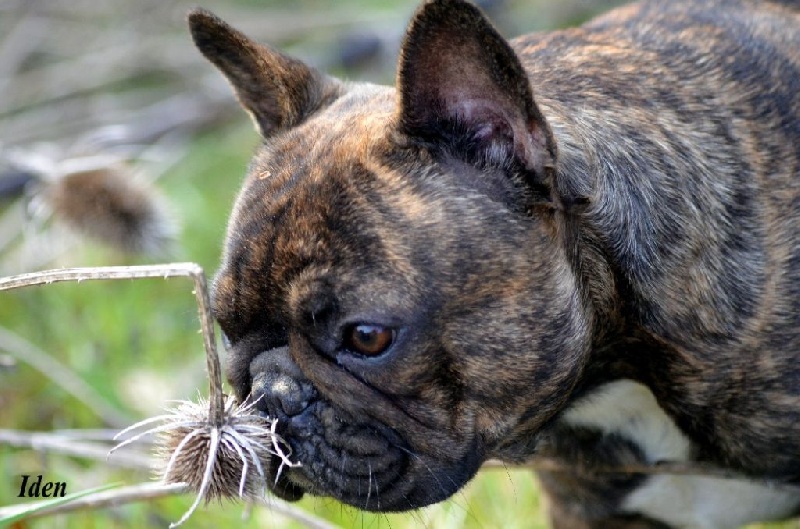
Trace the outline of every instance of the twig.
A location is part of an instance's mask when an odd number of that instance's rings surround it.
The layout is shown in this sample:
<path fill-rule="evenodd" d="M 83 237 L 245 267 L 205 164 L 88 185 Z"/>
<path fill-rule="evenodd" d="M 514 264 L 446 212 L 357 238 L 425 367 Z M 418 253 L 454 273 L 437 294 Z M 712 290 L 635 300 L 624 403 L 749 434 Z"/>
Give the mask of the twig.
<path fill-rule="evenodd" d="M 215 78 L 208 88 L 203 87 L 196 93 L 187 93 L 171 96 L 169 91 L 162 88 L 140 89 L 111 95 L 99 93 L 89 97 L 45 102 L 23 112 L 0 119 L 5 137 L 13 139 L 15 145 L 23 145 L 33 141 L 52 140 L 60 142 L 66 137 L 71 138 L 92 134 L 94 129 L 111 126 L 121 126 L 129 130 L 130 142 L 154 142 L 167 131 L 178 130 L 186 133 L 206 128 L 213 124 L 226 122 L 240 117 L 234 99 L 229 97 L 227 92 L 214 90 L 219 84 Z M 52 115 L 57 115 L 62 118 L 54 122 Z"/>
<path fill-rule="evenodd" d="M 187 484 L 172 484 L 144 483 L 89 495 L 70 502 L 32 512 L 25 519 L 30 519 L 57 514 L 62 514 L 87 509 L 95 509 L 116 506 L 133 502 L 156 499 L 191 492 Z M 311 529 L 338 529 L 337 526 L 310 514 L 277 498 L 265 498 L 259 502 L 276 512 L 299 522 Z M 14 516 L 33 508 L 44 502 L 32 502 L 24 504 L 0 508 L 0 522 L 4 518 Z"/>
<path fill-rule="evenodd" d="M 5 328 L 0 327 L 0 349 L 10 354 L 19 361 L 27 363 L 78 400 L 91 410 L 107 424 L 111 426 L 120 427 L 130 423 L 131 419 L 122 412 L 109 404 L 102 396 L 66 366 L 33 344 Z"/>
<path fill-rule="evenodd" d="M 87 509 L 93 509 L 116 506 L 137 501 L 156 499 L 186 492 L 186 486 L 182 484 L 165 485 L 150 483 L 144 483 L 89 495 L 75 500 L 50 507 L 36 509 L 40 505 L 47 502 L 32 502 L 0 508 L 0 519 L 16 516 L 28 510 L 33 511 L 24 519 L 29 519 L 72 512 Z"/>
<path fill-rule="evenodd" d="M 687 462 L 667 461 L 652 465 L 590 466 L 583 464 L 573 464 L 559 459 L 539 456 L 522 465 L 510 465 L 497 460 L 489 460 L 483 465 L 482 469 L 506 469 L 510 467 L 545 472 L 577 474 L 629 474 L 652 475 L 673 475 L 692 476 L 768 483 L 775 486 L 800 488 L 800 484 L 791 483 L 778 479 L 772 479 L 760 478 L 700 462 Z"/>
<path fill-rule="evenodd" d="M 151 469 L 153 462 L 152 458 L 138 453 L 126 453 L 118 454 L 113 458 L 108 458 L 109 446 L 99 443 L 75 440 L 77 438 L 58 432 L 27 432 L 15 430 L 2 430 L 0 432 L 0 444 L 4 444 L 18 448 L 28 448 L 38 451 L 55 452 L 80 457 L 103 460 L 113 465 L 129 468 L 140 469 Z"/>
<path fill-rule="evenodd" d="M 213 320 L 210 311 L 210 303 L 205 273 L 197 263 L 171 263 L 158 265 L 94 267 L 50 270 L 0 278 L 0 291 L 31 286 L 49 284 L 56 282 L 78 282 L 92 280 L 139 279 L 152 278 L 189 277 L 194 281 L 194 292 L 197 303 L 206 356 L 210 390 L 209 399 L 209 419 L 212 424 L 222 425 L 224 410 L 224 399 L 221 389 L 221 368 L 217 352 Z"/>
<path fill-rule="evenodd" d="M 64 429 L 59 429 L 54 431 L 46 432 L 47 434 L 56 435 L 63 438 L 82 441 L 101 442 L 112 443 L 116 434 L 118 433 L 118 429 L 108 428 L 68 428 Z"/>
<path fill-rule="evenodd" d="M 108 46 L 72 59 L 62 61 L 18 74 L 2 88 L 3 99 L 0 108 L 0 116 L 25 109 L 48 101 L 84 95 L 128 81 L 134 80 L 146 73 L 163 72 L 173 70 L 195 58 L 190 50 L 177 46 L 177 37 L 165 36 L 147 39 L 134 43 L 129 42 Z M 120 61 L 127 61 L 128 67 L 119 69 Z M 31 91 L 29 86 L 36 86 L 37 90 Z M 92 71 L 92 75 L 84 75 L 88 71 Z"/>
<path fill-rule="evenodd" d="M 5 36 L 0 44 L 0 85 L 8 83 L 12 75 L 16 73 L 20 65 L 24 60 L 35 48 L 42 37 L 47 32 L 48 24 L 41 17 L 30 15 L 21 18 Z"/>

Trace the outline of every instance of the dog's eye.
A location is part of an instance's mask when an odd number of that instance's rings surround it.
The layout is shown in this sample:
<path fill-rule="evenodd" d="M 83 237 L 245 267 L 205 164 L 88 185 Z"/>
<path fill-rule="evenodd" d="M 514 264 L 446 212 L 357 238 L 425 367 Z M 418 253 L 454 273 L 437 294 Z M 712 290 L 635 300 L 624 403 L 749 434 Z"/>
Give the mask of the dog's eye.
<path fill-rule="evenodd" d="M 363 324 L 358 324 L 350 326 L 345 330 L 344 343 L 346 350 L 366 356 L 375 356 L 379 355 L 388 349 L 392 344 L 395 338 L 395 330 L 390 328 L 379 325 Z"/>

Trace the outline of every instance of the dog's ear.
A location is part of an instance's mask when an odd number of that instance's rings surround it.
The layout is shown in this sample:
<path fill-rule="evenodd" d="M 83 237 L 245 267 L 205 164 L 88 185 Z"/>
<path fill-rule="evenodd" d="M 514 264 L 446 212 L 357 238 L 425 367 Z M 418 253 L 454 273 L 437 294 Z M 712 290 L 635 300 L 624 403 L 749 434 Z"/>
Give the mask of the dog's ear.
<path fill-rule="evenodd" d="M 507 42 L 475 6 L 463 0 L 430 0 L 420 7 L 411 22 L 402 45 L 397 84 L 399 92 L 399 126 L 404 134 L 470 162 L 520 170 L 542 199 L 549 200 L 550 176 L 556 160 L 556 145 L 550 128 L 534 101 L 530 84 L 518 57 Z"/>
<path fill-rule="evenodd" d="M 241 104 L 250 114 L 261 134 L 266 137 L 276 131 L 297 125 L 311 114 L 337 97 L 341 84 L 336 80 L 324 75 L 300 61 L 255 42 L 208 11 L 196 8 L 188 14 L 189 27 L 195 44 L 202 54 L 222 72 L 231 84 Z"/>

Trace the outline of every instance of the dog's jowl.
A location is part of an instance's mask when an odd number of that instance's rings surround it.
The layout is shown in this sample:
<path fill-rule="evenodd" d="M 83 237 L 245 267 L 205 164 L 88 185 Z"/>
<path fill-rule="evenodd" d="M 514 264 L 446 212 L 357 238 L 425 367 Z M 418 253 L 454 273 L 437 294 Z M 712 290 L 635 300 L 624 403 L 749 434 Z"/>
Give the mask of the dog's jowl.
<path fill-rule="evenodd" d="M 751 521 L 791 517 L 800 510 L 800 3 L 738 0 L 650 0 L 616 10 L 579 28 L 504 40 L 476 7 L 462 0 L 430 0 L 419 8 L 406 31 L 394 87 L 342 82 L 250 39 L 204 10 L 193 11 L 188 19 L 198 49 L 223 72 L 263 137 L 230 219 L 222 266 L 214 282 L 214 312 L 230 342 L 227 374 L 240 399 L 257 399 L 260 411 L 274 418 L 301 466 L 272 474 L 273 493 L 293 500 L 308 491 L 378 512 L 412 509 L 445 499 L 465 484 L 488 457 L 513 463 L 544 455 L 562 462 L 565 471 L 540 473 L 555 528 L 736 527 Z M 599 468 L 654 465 L 669 461 L 728 471 L 748 479 L 687 475 L 607 473 Z"/>

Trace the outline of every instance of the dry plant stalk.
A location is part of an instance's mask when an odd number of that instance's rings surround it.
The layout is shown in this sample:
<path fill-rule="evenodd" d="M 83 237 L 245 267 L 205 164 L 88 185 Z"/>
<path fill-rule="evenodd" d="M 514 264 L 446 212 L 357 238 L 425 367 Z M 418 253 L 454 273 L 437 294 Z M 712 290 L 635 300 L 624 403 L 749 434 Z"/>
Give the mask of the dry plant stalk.
<path fill-rule="evenodd" d="M 169 526 L 177 527 L 187 520 L 203 500 L 236 498 L 256 500 L 262 498 L 266 487 L 266 466 L 274 454 L 282 460 L 277 475 L 287 466 L 298 466 L 290 460 L 291 449 L 276 433 L 277 422 L 263 417 L 254 411 L 256 403 L 239 404 L 233 397 L 223 395 L 220 361 L 217 353 L 206 278 L 202 268 L 195 263 L 172 263 L 174 264 L 122 267 L 101 267 L 55 270 L 25 274 L 0 279 L 0 290 L 67 281 L 184 277 L 193 278 L 205 349 L 209 382 L 209 400 L 181 401 L 166 414 L 150 418 L 130 426 L 117 435 L 116 439 L 150 426 L 118 444 L 111 452 L 136 441 L 149 434 L 158 434 L 158 451 L 165 463 L 161 479 L 165 484 L 184 483 L 197 492 L 196 500 L 182 518 Z"/>
<path fill-rule="evenodd" d="M 155 499 L 186 493 L 190 491 L 189 485 L 183 484 L 143 483 L 90 494 L 79 497 L 67 503 L 43 506 L 42 504 L 51 500 L 43 500 L 15 505 L 0 507 L 0 521 L 7 517 L 16 516 L 29 510 L 24 520 L 74 512 L 87 509 L 95 509 L 118 506 L 124 504 L 139 501 Z M 260 502 L 274 512 L 293 519 L 309 529 L 340 529 L 339 527 L 298 508 L 282 500 L 274 498 L 262 498 Z"/>

